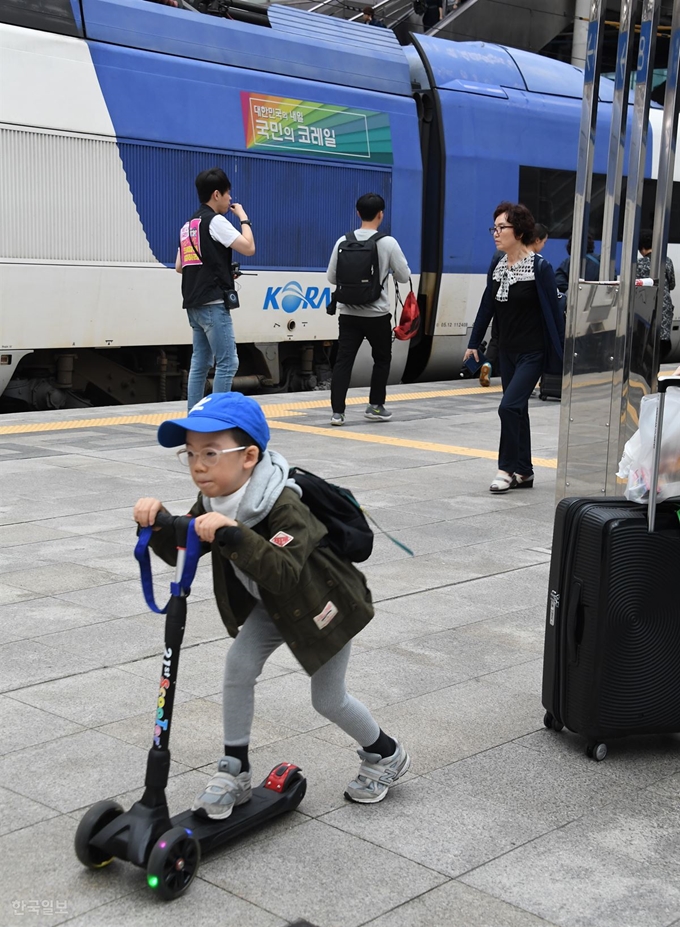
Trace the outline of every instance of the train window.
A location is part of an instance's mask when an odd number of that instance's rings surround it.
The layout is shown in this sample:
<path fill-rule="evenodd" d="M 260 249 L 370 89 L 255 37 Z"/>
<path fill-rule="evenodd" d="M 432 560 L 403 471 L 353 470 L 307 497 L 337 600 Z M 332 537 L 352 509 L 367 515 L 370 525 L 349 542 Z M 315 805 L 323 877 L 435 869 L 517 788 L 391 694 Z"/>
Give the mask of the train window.
<path fill-rule="evenodd" d="M 82 21 L 80 9 L 80 0 L 0 0 L 0 22 L 44 31 L 73 36 L 83 36 Z"/>
<path fill-rule="evenodd" d="M 566 239 L 570 237 L 572 228 L 576 175 L 575 171 L 568 171 L 522 166 L 520 170 L 519 200 L 529 208 L 537 219 L 548 227 L 552 238 Z M 605 174 L 593 174 L 589 226 L 595 240 L 601 239 L 604 212 Z M 644 183 L 641 217 L 641 227 L 652 227 L 654 214 L 656 191 L 656 180 L 646 179 Z M 680 242 L 680 183 L 675 182 L 673 192 L 669 241 L 675 243 Z M 620 241 L 623 231 L 623 209 L 618 236 Z M 622 203 L 626 193 L 626 178 L 624 178 L 622 188 Z"/>

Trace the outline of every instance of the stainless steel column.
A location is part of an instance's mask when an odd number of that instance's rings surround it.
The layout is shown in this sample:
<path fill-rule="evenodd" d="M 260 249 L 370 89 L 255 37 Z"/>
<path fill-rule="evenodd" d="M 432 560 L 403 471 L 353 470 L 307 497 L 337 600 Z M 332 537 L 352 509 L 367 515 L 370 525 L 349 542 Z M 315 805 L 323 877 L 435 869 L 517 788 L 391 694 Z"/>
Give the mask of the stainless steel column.
<path fill-rule="evenodd" d="M 647 148 L 648 122 L 655 48 L 660 12 L 660 0 L 644 0 L 640 35 L 626 193 L 617 320 L 606 485 L 607 495 L 614 495 L 620 490 L 617 483 L 616 470 L 626 442 L 637 428 L 637 414 L 642 396 L 651 390 L 653 353 L 650 357 L 647 342 L 655 315 L 656 292 L 636 293 L 636 276 L 640 219 Z"/>
<path fill-rule="evenodd" d="M 621 193 L 629 98 L 634 46 L 634 26 L 639 5 L 639 0 L 622 0 L 617 55 L 607 169 L 600 270 L 600 280 L 615 280 L 616 249 L 620 219 Z"/>
<path fill-rule="evenodd" d="M 574 372 L 573 366 L 577 316 L 578 282 L 581 272 L 582 257 L 587 253 L 587 242 L 598 106 L 598 92 L 601 69 L 602 45 L 605 25 L 606 5 L 605 0 L 592 0 L 588 28 L 584 85 L 579 136 L 578 159 L 571 246 L 570 274 L 568 291 L 565 342 L 557 479 L 557 498 L 561 498 L 568 493 L 567 479 L 568 452 L 570 436 L 572 392 Z"/>
<path fill-rule="evenodd" d="M 660 157 L 656 195 L 652 250 L 650 265 L 650 276 L 659 282 L 659 294 L 657 300 L 657 312 L 660 328 L 665 278 L 665 265 L 670 227 L 671 211 L 680 101 L 678 90 L 678 79 L 680 67 L 680 0 L 674 0 L 673 8 L 662 131 L 660 143 Z M 658 370 L 658 360 L 659 338 L 655 342 L 654 363 L 654 371 Z M 655 388 L 655 377 L 651 387 Z"/>
<path fill-rule="evenodd" d="M 603 20 L 602 5 L 593 0 L 589 28 L 589 51 L 584 82 L 569 289 L 557 483 L 557 500 L 567 495 L 621 495 L 624 489 L 615 476 L 625 443 L 637 427 L 641 398 L 655 388 L 666 247 L 669 231 L 679 107 L 678 78 L 680 67 L 680 0 L 672 0 L 673 16 L 662 138 L 655 140 L 659 163 L 650 286 L 636 286 L 637 261 L 655 47 L 661 8 L 670 9 L 671 0 L 622 0 L 616 76 L 611 115 L 599 283 L 585 283 L 582 259 L 586 249 L 596 122 L 595 95 Z M 631 58 L 635 24 L 641 4 L 642 14 L 633 108 L 629 106 Z M 627 173 L 620 282 L 614 281 L 624 168 Z M 623 161 L 628 143 L 627 165 Z"/>

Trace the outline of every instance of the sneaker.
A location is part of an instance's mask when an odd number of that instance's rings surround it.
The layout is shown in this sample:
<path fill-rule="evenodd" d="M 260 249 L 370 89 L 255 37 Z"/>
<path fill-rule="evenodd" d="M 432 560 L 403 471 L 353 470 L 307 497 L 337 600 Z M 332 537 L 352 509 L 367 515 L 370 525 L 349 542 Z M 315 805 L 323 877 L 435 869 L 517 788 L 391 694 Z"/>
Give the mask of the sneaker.
<path fill-rule="evenodd" d="M 381 801 L 385 798 L 390 787 L 403 775 L 408 771 L 411 761 L 409 756 L 403 746 L 397 742 L 396 752 L 390 757 L 382 758 L 378 753 L 368 753 L 361 749 L 357 751 L 362 761 L 356 778 L 349 784 L 345 793 L 345 798 L 358 803 L 376 803 Z"/>
<path fill-rule="evenodd" d="M 205 788 L 195 799 L 192 805 L 192 811 L 202 814 L 213 820 L 224 820 L 230 816 L 234 808 L 250 800 L 252 788 L 252 774 L 251 770 L 241 773 L 241 761 L 235 758 L 225 756 L 220 759 L 217 773 L 210 779 Z"/>
<path fill-rule="evenodd" d="M 490 387 L 490 380 L 492 369 L 491 363 L 485 363 L 481 365 L 479 378 L 481 387 Z"/>
<path fill-rule="evenodd" d="M 393 414 L 385 409 L 384 405 L 371 405 L 369 404 L 366 409 L 364 414 L 366 419 L 373 421 L 389 421 Z"/>
<path fill-rule="evenodd" d="M 345 415 L 341 413 L 334 413 L 331 418 L 330 423 L 335 426 L 340 426 L 344 424 L 345 420 Z"/>

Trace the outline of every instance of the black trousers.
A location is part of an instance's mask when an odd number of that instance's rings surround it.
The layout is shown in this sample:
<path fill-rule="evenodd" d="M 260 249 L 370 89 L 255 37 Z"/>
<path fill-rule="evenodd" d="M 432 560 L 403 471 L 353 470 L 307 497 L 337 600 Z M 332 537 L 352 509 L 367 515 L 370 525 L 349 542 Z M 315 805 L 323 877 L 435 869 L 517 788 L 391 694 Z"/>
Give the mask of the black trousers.
<path fill-rule="evenodd" d="M 331 384 L 331 402 L 333 412 L 343 414 L 345 410 L 345 403 L 355 358 L 365 337 L 371 346 L 374 365 L 371 378 L 369 401 L 370 405 L 381 405 L 385 403 L 387 382 L 391 363 L 392 341 L 392 326 L 391 315 L 386 314 L 369 317 L 339 314 L 339 326 L 338 349 Z"/>

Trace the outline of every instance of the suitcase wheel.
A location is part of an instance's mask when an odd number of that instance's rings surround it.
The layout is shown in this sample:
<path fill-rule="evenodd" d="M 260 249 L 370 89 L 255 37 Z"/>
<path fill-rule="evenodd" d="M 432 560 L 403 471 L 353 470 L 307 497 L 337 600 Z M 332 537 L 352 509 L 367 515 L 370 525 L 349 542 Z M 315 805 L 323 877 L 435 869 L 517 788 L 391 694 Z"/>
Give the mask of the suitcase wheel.
<path fill-rule="evenodd" d="M 557 721 L 554 717 L 550 712 L 546 712 L 543 721 L 544 725 L 547 729 L 551 729 L 556 732 L 560 732 L 564 726 L 561 722 Z"/>
<path fill-rule="evenodd" d="M 603 761 L 607 755 L 607 746 L 603 743 L 595 743 L 586 745 L 586 755 L 598 762 Z"/>

